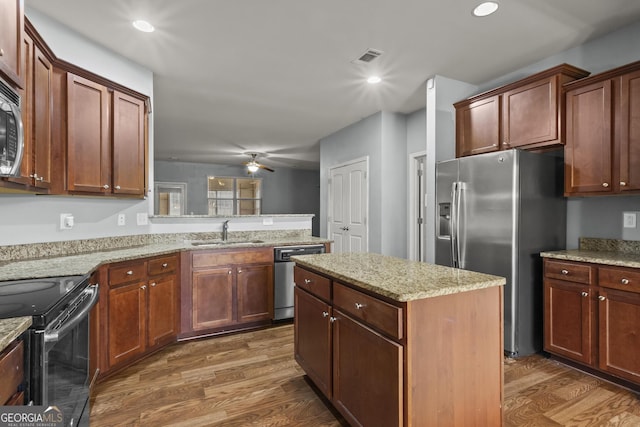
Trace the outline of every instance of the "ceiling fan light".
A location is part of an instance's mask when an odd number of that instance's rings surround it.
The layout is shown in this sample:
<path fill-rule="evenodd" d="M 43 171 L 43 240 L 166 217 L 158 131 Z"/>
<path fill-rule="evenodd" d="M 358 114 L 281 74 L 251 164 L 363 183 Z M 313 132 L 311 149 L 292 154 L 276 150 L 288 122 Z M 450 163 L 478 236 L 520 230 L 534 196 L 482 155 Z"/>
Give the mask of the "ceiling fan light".
<path fill-rule="evenodd" d="M 249 172 L 254 173 L 258 171 L 259 167 L 255 162 L 250 162 L 247 164 L 247 168 Z"/>
<path fill-rule="evenodd" d="M 133 21 L 133 26 L 140 31 L 149 33 L 154 31 L 155 30 L 154 26 L 147 21 L 145 20 L 137 20 Z"/>
<path fill-rule="evenodd" d="M 482 17 L 487 16 L 493 13 L 498 9 L 499 5 L 496 1 L 485 1 L 474 8 L 473 12 L 472 12 L 474 16 L 478 17 Z"/>

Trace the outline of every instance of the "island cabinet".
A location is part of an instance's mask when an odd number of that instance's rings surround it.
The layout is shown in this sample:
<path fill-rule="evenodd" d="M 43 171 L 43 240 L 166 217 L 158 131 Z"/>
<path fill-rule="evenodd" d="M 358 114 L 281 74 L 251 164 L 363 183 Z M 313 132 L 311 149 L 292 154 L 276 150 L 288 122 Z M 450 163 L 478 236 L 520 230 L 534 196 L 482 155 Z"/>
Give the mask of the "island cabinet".
<path fill-rule="evenodd" d="M 107 340 L 105 360 L 105 371 L 111 371 L 115 368 L 122 367 L 159 348 L 176 340 L 179 328 L 179 291 L 178 287 L 179 267 L 177 254 L 119 263 L 109 265 L 107 269 L 108 283 L 106 291 L 106 300 L 105 339 Z"/>
<path fill-rule="evenodd" d="M 351 426 L 498 426 L 502 425 L 502 290 L 500 286 L 406 301 L 399 301 L 349 282 L 343 274 L 315 270 L 313 261 L 294 267 L 295 288 L 294 345 L 295 359 L 318 389 L 345 418 Z"/>
<path fill-rule="evenodd" d="M 22 49 L 22 45 L 24 14 L 24 7 L 23 0 L 0 0 L 0 76 L 17 87 L 23 87 Z"/>
<path fill-rule="evenodd" d="M 456 156 L 459 157 L 514 148 L 533 149 L 543 149 L 561 146 L 565 143 L 564 126 L 564 99 L 562 95 L 562 84 L 588 76 L 588 72 L 567 64 L 562 64 L 513 83 L 475 96 L 454 104 L 456 111 Z"/>
<path fill-rule="evenodd" d="M 578 363 L 596 373 L 607 374 L 608 379 L 620 379 L 630 382 L 637 390 L 640 385 L 640 359 L 637 355 L 640 348 L 640 269 L 598 265 L 580 262 L 549 259 L 544 260 L 544 347 L 545 351 Z"/>
<path fill-rule="evenodd" d="M 180 339 L 214 334 L 270 324 L 273 317 L 273 248 L 240 248 L 230 249 L 197 250 L 183 253 L 183 265 L 188 267 L 183 270 L 182 283 L 182 315 Z"/>
<path fill-rule="evenodd" d="M 24 342 L 19 339 L 9 344 L 9 346 L 0 352 L 0 378 L 3 378 L 0 382 L 0 406 L 19 405 L 24 405 L 24 393 L 20 388 L 24 380 Z"/>
<path fill-rule="evenodd" d="M 564 86 L 566 94 L 567 142 L 565 149 L 565 196 L 628 194 L 640 194 L 640 129 L 637 124 L 637 118 L 640 114 L 640 61 L 638 61 Z"/>

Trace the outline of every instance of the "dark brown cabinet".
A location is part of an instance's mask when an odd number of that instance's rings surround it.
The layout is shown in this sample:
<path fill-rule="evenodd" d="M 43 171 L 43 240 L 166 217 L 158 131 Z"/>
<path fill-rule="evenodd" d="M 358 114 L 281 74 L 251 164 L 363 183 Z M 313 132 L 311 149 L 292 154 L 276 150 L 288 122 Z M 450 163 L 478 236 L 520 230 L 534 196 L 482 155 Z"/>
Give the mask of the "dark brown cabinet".
<path fill-rule="evenodd" d="M 567 82 L 587 76 L 588 72 L 567 64 L 563 64 L 505 86 L 475 96 L 454 104 L 456 111 L 456 156 L 458 157 L 514 148 L 533 149 L 545 149 L 563 145 L 565 141 L 564 128 L 564 99 L 562 95 L 562 85 Z"/>
<path fill-rule="evenodd" d="M 0 72 L 6 80 L 18 87 L 23 87 L 23 81 L 22 56 L 24 9 L 23 0 L 0 0 Z"/>
<path fill-rule="evenodd" d="M 0 378 L 3 378 L 0 382 L 0 405 L 24 405 L 24 394 L 20 387 L 24 379 L 24 343 L 20 340 L 15 340 L 6 347 L 0 354 Z"/>
<path fill-rule="evenodd" d="M 576 262 L 545 259 L 544 265 L 545 273 L 544 285 L 545 291 L 545 351 L 566 358 L 607 374 L 640 385 L 640 359 L 637 355 L 637 351 L 640 347 L 640 269 L 613 267 Z M 564 276 L 564 280 L 553 278 L 559 273 Z"/>
<path fill-rule="evenodd" d="M 273 248 L 251 248 L 249 249 L 229 249 L 193 251 L 183 254 L 183 263 L 190 266 L 190 275 L 185 271 L 182 280 L 182 293 L 183 307 L 181 332 L 180 337 L 185 338 L 217 333 L 260 325 L 269 324 L 273 316 Z"/>
<path fill-rule="evenodd" d="M 633 194 L 640 193 L 640 134 L 635 118 L 640 114 L 640 61 L 581 80 L 565 85 L 566 100 L 567 142 L 565 149 L 565 196 L 622 194 Z"/>
<path fill-rule="evenodd" d="M 111 185 L 113 194 L 143 196 L 145 191 L 145 101 L 114 90 L 113 95 L 113 179 Z"/>

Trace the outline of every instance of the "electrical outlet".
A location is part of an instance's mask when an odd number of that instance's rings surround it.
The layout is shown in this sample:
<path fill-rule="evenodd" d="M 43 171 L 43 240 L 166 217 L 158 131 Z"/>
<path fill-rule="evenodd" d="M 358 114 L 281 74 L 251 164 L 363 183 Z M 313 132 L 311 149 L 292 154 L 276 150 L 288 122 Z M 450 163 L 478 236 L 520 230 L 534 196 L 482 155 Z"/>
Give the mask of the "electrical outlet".
<path fill-rule="evenodd" d="M 60 230 L 71 229 L 73 228 L 74 224 L 74 219 L 73 214 L 67 213 L 61 213 L 60 216 Z"/>
<path fill-rule="evenodd" d="M 273 225 L 273 218 L 267 217 L 268 218 L 263 218 L 263 225 Z"/>
<path fill-rule="evenodd" d="M 125 214 L 121 213 L 122 214 L 118 214 L 117 219 L 117 225 L 120 226 L 124 226 L 126 223 L 126 218 Z"/>
<path fill-rule="evenodd" d="M 623 215 L 623 228 L 636 228 L 636 222 L 637 218 L 636 216 L 636 212 L 624 212 Z"/>

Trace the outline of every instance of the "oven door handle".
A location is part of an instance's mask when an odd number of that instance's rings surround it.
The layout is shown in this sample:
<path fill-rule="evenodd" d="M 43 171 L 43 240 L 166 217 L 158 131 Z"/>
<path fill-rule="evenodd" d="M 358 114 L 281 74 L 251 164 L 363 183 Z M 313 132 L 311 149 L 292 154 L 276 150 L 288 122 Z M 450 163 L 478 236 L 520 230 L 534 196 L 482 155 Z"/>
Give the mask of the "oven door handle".
<path fill-rule="evenodd" d="M 55 330 L 45 329 L 43 336 L 45 343 L 56 342 L 70 330 L 80 323 L 96 303 L 99 297 L 99 285 L 95 284 L 87 287 L 83 292 L 85 294 L 91 294 L 91 295 L 87 303 L 72 317 L 64 322 L 61 327 Z"/>

